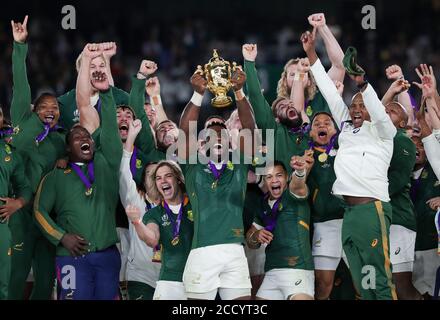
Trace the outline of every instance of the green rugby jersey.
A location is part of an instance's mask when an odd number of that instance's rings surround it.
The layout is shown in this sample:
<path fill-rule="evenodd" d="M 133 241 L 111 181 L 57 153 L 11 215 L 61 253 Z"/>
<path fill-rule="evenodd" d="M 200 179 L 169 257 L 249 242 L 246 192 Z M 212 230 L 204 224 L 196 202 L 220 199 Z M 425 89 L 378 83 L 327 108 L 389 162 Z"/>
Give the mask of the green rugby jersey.
<path fill-rule="evenodd" d="M 310 210 L 306 199 L 297 199 L 288 189 L 283 192 L 278 210 L 278 216 L 275 228 L 273 231 L 273 239 L 266 249 L 265 273 L 274 269 L 287 268 L 294 269 L 313 270 L 314 268 L 310 242 L 309 223 L 310 225 Z M 255 223 L 265 228 L 264 216 L 272 216 L 271 208 L 266 200 L 262 212 L 256 216 Z"/>
<path fill-rule="evenodd" d="M 435 224 L 435 219 L 436 211 L 432 210 L 426 202 L 431 199 L 440 196 L 440 184 L 431 167 L 427 161 L 426 164 L 418 180 L 412 179 L 411 196 L 414 203 L 414 209 L 416 217 L 417 233 L 415 250 L 420 251 L 434 249 L 438 247 L 438 235 Z"/>
<path fill-rule="evenodd" d="M 25 175 L 25 169 L 23 161 L 19 153 L 12 149 L 13 148 L 0 138 L 0 197 L 6 198 L 12 195 L 14 198 L 18 198 L 22 197 L 26 202 L 30 201 L 32 197 L 32 191 L 30 187 L 29 182 Z M 1 200 L 0 203 L 4 204 Z"/>
<path fill-rule="evenodd" d="M 38 226 L 46 237 L 57 247 L 57 256 L 69 256 L 70 254 L 67 249 L 62 246 L 60 242 L 65 233 L 72 233 L 80 236 L 90 243 L 88 249 L 92 252 L 105 249 L 119 242 L 116 231 L 115 212 L 119 196 L 119 168 L 122 155 L 122 145 L 119 135 L 116 119 L 115 104 L 110 90 L 100 94 L 103 106 L 99 149 L 95 150 L 94 159 L 94 172 L 95 180 L 92 186 L 93 191 L 90 195 L 86 195 L 86 187 L 72 168 L 62 169 L 56 168 L 44 177 L 39 186 L 34 203 L 34 218 Z M 82 172 L 87 176 L 87 165 L 81 165 Z M 53 212 L 54 219 L 51 218 Z"/>
<path fill-rule="evenodd" d="M 76 87 L 63 95 L 57 98 L 59 104 L 60 112 L 60 117 L 59 121 L 60 125 L 68 131 L 77 123 L 79 123 L 79 112 L 77 108 L 76 97 Z M 117 106 L 120 105 L 128 105 L 129 99 L 128 93 L 123 90 L 114 87 L 113 90 L 114 99 Z M 101 110 L 98 110 L 99 115 L 101 116 Z M 102 107 L 102 101 L 101 103 L 101 109 Z"/>
<path fill-rule="evenodd" d="M 140 132 L 137 137 L 135 144 L 144 155 L 145 159 L 149 162 L 158 162 L 166 159 L 166 154 L 163 152 L 157 149 L 153 135 L 151 130 L 149 121 L 144 109 L 145 99 L 145 84 L 146 80 L 141 80 L 134 76 L 132 78 L 132 86 L 130 94 L 130 99 L 129 103 L 135 113 L 136 118 L 141 120 L 142 124 L 142 128 Z"/>
<path fill-rule="evenodd" d="M 243 211 L 247 186 L 247 176 L 250 165 L 242 164 L 233 164 L 229 160 L 225 169 L 217 183 L 210 169 L 209 165 L 197 162 L 197 164 L 180 164 L 185 178 L 185 184 L 194 214 L 194 234 L 192 246 L 193 249 L 203 247 L 222 244 L 239 243 L 244 243 Z"/>
<path fill-rule="evenodd" d="M 315 162 L 308 178 L 307 182 L 310 192 L 310 196 L 309 200 L 313 224 L 343 218 L 344 209 L 343 204 L 343 200 L 337 197 L 332 194 L 332 188 L 336 178 L 334 167 L 334 163 L 336 155 L 336 149 L 332 149 L 325 162 L 320 162 L 320 155 L 325 153 L 325 149 L 315 148 L 314 151 L 314 156 Z"/>
<path fill-rule="evenodd" d="M 160 270 L 159 280 L 166 281 L 173 281 L 182 282 L 182 278 L 187 258 L 191 249 L 191 245 L 193 236 L 193 215 L 188 197 L 185 197 L 179 236 L 179 241 L 177 245 L 172 245 L 173 235 L 173 226 L 163 206 L 163 204 L 152 209 L 145 214 L 143 218 L 143 222 L 146 226 L 149 223 L 153 223 L 159 226 L 160 236 L 159 242 L 162 248 L 161 271 Z M 177 214 L 173 214 L 174 222 L 177 217 Z"/>
<path fill-rule="evenodd" d="M 302 132 L 294 133 L 285 126 L 276 122 L 272 112 L 271 106 L 269 105 L 261 91 L 261 87 L 259 82 L 257 73 L 254 62 L 245 61 L 244 68 L 247 77 L 246 84 L 250 102 L 254 111 L 255 119 L 258 128 L 263 130 L 270 129 L 274 131 L 274 144 L 275 160 L 282 161 L 289 173 L 289 175 L 292 171 L 290 164 L 291 157 L 295 155 L 303 155 L 308 148 L 308 143 L 309 137 L 307 132 Z M 266 143 L 268 143 L 267 138 L 267 133 L 266 136 Z"/>
<path fill-rule="evenodd" d="M 398 129 L 394 141 L 393 155 L 388 172 L 389 185 L 390 203 L 392 207 L 392 224 L 396 225 L 400 225 L 411 230 L 416 231 L 416 217 L 415 217 L 413 204 L 410 197 L 411 178 L 416 159 L 416 148 L 414 144 L 403 129 Z"/>
<path fill-rule="evenodd" d="M 26 71 L 26 59 L 28 48 L 27 44 L 21 44 L 14 41 L 12 58 L 13 64 L 13 97 L 10 110 L 12 123 L 14 129 L 11 144 L 21 155 L 26 168 L 26 175 L 28 178 L 33 192 L 36 192 L 37 188 L 42 176 L 52 170 L 57 160 L 65 157 L 65 135 L 63 130 L 50 132 L 44 140 L 37 144 L 35 140 L 38 135 L 44 131 L 44 125 L 36 113 L 31 111 L 31 92 Z"/>

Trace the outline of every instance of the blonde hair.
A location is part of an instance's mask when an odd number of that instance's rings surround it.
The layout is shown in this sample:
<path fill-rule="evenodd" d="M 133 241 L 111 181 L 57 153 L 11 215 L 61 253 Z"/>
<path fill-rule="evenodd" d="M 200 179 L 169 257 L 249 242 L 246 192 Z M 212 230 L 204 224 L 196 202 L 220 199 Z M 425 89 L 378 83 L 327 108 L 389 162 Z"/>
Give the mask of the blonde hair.
<path fill-rule="evenodd" d="M 180 184 L 179 185 L 183 194 L 186 192 L 185 186 L 185 182 L 183 174 L 181 169 L 177 163 L 173 161 L 169 160 L 161 160 L 156 166 L 150 173 L 147 177 L 147 185 L 151 186 L 152 189 L 147 192 L 150 197 L 154 199 L 159 199 L 163 200 L 162 196 L 158 189 L 156 185 L 156 175 L 158 170 L 162 167 L 166 166 L 171 169 L 172 172 Z"/>
<path fill-rule="evenodd" d="M 80 53 L 76 61 L 76 70 L 79 74 L 80 66 L 81 68 L 82 57 L 82 53 Z M 100 55 L 94 58 L 93 60 L 99 57 L 104 61 L 104 64 L 106 64 L 106 61 L 103 54 L 100 54 Z"/>
<path fill-rule="evenodd" d="M 277 92 L 277 96 L 286 98 L 290 100 L 291 89 L 288 88 L 287 81 L 287 69 L 293 65 L 297 65 L 301 58 L 297 58 L 295 59 L 290 59 L 285 65 L 279 81 L 278 80 Z M 304 94 L 306 100 L 312 100 L 315 96 L 318 90 L 313 76 L 311 72 L 308 72 L 308 75 L 311 82 L 310 86 L 306 87 Z"/>

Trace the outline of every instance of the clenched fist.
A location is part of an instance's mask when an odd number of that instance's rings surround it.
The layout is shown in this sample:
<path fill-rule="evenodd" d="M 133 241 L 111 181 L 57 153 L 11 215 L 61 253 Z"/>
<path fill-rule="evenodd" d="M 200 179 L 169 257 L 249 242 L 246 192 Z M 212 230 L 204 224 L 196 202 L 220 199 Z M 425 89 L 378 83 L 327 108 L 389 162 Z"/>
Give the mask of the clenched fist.
<path fill-rule="evenodd" d="M 257 56 L 257 45 L 255 44 L 244 44 L 242 47 L 242 51 L 244 59 L 248 61 L 254 62 Z"/>

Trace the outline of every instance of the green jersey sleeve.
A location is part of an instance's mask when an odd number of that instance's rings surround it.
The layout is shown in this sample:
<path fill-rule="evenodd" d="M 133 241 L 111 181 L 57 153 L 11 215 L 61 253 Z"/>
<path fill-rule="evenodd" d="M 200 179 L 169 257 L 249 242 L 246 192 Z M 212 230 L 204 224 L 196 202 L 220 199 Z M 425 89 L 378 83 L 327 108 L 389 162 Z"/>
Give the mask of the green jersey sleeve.
<path fill-rule="evenodd" d="M 14 42 L 13 47 L 12 59 L 13 69 L 13 94 L 10 112 L 13 126 L 16 126 L 24 120 L 28 119 L 32 115 L 31 106 L 31 92 L 27 76 L 26 65 L 26 60 L 28 48 L 28 45 Z"/>

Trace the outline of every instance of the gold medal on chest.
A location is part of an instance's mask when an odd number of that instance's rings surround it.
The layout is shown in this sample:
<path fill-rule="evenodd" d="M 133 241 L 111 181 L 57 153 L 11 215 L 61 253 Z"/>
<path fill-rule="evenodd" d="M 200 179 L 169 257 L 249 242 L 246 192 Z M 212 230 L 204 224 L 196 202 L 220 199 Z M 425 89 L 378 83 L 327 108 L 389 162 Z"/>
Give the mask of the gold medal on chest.
<path fill-rule="evenodd" d="M 93 192 L 93 188 L 91 186 L 90 188 L 86 190 L 85 194 L 86 196 L 90 196 Z"/>
<path fill-rule="evenodd" d="M 327 161 L 328 157 L 327 153 L 321 153 L 318 157 L 319 162 L 323 163 Z"/>

